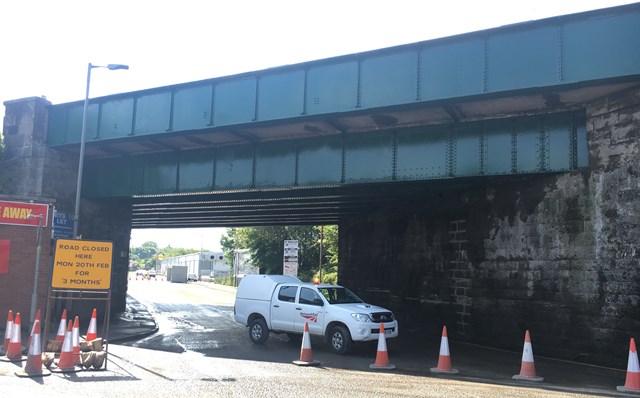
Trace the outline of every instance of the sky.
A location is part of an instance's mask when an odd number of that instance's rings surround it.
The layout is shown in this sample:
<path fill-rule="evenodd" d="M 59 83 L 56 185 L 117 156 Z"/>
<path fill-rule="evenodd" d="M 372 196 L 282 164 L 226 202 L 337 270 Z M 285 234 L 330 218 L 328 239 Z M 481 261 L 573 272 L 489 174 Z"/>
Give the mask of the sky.
<path fill-rule="evenodd" d="M 635 1 L 597 0 L 570 1 L 566 0 L 488 0 L 482 1 L 460 0 L 437 1 L 421 0 L 330 0 L 315 1 L 295 0 L 119 0 L 102 1 L 80 0 L 22 0 L 3 2 L 0 8 L 0 37 L 2 41 L 0 61 L 0 102 L 42 95 L 55 104 L 85 99 L 87 65 L 128 64 L 129 70 L 92 69 L 90 96 L 95 97 L 224 76 L 443 37 L 515 23 L 631 3 Z M 132 232 L 132 246 L 138 246 L 147 241 L 154 241 L 161 246 L 219 250 L 219 236 L 223 231 L 212 229 L 189 230 L 144 230 Z M 4 117 L 4 106 L 0 106 L 0 118 Z M 202 244 L 201 240 L 218 244 Z"/>

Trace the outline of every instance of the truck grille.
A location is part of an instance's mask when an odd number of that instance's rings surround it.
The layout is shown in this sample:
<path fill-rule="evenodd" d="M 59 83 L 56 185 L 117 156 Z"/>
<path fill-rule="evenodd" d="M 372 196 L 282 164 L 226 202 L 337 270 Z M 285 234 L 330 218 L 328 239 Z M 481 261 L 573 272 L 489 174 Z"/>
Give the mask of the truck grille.
<path fill-rule="evenodd" d="M 379 313 L 372 313 L 371 316 L 373 322 L 378 323 L 382 323 L 391 322 L 395 319 L 392 312 L 381 312 Z"/>

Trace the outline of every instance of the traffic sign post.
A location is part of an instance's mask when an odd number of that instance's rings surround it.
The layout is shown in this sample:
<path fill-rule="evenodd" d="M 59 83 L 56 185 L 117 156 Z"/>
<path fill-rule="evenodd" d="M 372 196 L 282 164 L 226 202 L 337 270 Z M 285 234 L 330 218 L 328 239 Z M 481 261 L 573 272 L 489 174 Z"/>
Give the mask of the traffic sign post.
<path fill-rule="evenodd" d="M 297 277 L 298 273 L 298 240 L 285 240 L 284 243 L 283 275 L 291 275 Z"/>
<path fill-rule="evenodd" d="M 105 352 L 108 358 L 108 328 L 110 320 L 111 288 L 111 278 L 113 258 L 113 242 L 66 239 L 58 239 L 55 243 L 55 250 L 52 277 L 47 300 L 47 305 L 44 337 L 48 337 L 52 301 L 61 300 L 84 301 L 102 301 L 106 302 L 104 313 L 102 335 L 105 340 L 104 347 Z M 107 362 L 105 358 L 105 371 Z"/>

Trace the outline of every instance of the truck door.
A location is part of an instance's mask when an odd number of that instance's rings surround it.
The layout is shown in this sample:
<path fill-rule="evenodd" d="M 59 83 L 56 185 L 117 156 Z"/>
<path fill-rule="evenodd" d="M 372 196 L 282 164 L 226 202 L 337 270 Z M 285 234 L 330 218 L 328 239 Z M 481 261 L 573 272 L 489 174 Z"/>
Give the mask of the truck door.
<path fill-rule="evenodd" d="M 271 330 L 288 331 L 290 332 L 294 330 L 294 317 L 296 305 L 295 300 L 297 294 L 298 286 L 286 285 L 282 285 L 277 288 L 271 303 Z"/>
<path fill-rule="evenodd" d="M 303 334 L 305 322 L 308 322 L 309 330 L 311 334 L 322 335 L 324 328 L 324 301 L 318 293 L 313 289 L 305 287 L 301 287 L 297 305 L 295 309 L 295 331 Z"/>

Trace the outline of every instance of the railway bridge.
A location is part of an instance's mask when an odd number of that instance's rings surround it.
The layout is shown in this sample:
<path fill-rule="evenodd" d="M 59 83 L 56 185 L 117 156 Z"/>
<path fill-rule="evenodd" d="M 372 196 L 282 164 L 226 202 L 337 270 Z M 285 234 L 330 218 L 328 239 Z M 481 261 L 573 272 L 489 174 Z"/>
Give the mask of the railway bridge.
<path fill-rule="evenodd" d="M 629 337 L 639 334 L 640 259 L 640 152 L 640 4 L 632 4 L 294 65 L 92 99 L 88 111 L 80 232 L 84 238 L 115 241 L 117 257 L 114 270 L 115 308 L 124 305 L 130 228 L 218 227 L 304 224 L 340 226 L 340 281 L 373 302 L 392 308 L 403 326 L 436 335 L 446 323 L 450 337 L 507 348 L 520 347 L 525 328 L 534 331 L 537 353 L 609 364 L 615 355 L 626 352 Z M 40 97 L 7 101 L 4 128 L 7 150 L 0 177 L 0 194 L 54 200 L 57 211 L 72 214 L 84 102 L 52 105 Z"/>

